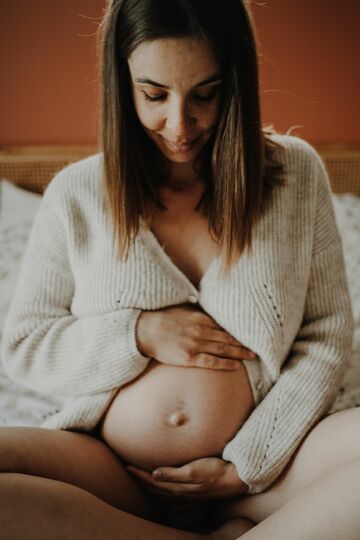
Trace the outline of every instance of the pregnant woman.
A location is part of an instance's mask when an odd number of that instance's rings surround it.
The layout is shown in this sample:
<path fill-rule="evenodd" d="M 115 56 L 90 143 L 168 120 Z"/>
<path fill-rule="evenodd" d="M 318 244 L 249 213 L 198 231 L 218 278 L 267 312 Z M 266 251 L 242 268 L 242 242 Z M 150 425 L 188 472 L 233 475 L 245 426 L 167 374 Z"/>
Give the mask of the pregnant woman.
<path fill-rule="evenodd" d="M 31 233 L 4 330 L 1 354 L 10 377 L 31 389 L 68 395 L 64 408 L 45 421 L 41 428 L 0 428 L 0 538 L 55 539 L 200 539 L 206 534 L 214 540 L 242 538 L 260 540 L 357 539 L 360 461 L 359 409 L 326 415 L 338 391 L 350 351 L 353 325 L 341 246 L 332 207 L 329 181 L 323 164 L 313 147 L 295 136 L 281 135 L 262 126 L 259 104 L 257 50 L 250 8 L 245 0 L 110 0 L 99 33 L 102 59 L 101 152 L 59 171 L 46 190 Z"/>

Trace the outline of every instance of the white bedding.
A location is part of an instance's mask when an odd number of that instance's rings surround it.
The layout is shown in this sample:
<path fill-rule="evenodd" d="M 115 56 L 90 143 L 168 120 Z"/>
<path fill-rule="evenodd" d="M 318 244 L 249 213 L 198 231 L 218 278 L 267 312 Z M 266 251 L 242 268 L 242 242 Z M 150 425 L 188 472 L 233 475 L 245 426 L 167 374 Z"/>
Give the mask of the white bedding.
<path fill-rule="evenodd" d="M 0 339 L 1 341 L 3 324 L 12 294 L 15 288 L 18 273 L 31 225 L 40 203 L 41 197 L 16 187 L 6 180 L 0 180 Z M 345 375 L 340 392 L 331 410 L 335 411 L 360 405 L 360 243 L 360 197 L 350 194 L 332 195 L 338 225 L 343 244 L 346 268 L 356 328 L 355 329 L 351 362 Z M 58 410 L 64 402 L 63 397 L 33 392 L 9 380 L 0 363 L 0 425 L 38 426 L 45 418 Z"/>

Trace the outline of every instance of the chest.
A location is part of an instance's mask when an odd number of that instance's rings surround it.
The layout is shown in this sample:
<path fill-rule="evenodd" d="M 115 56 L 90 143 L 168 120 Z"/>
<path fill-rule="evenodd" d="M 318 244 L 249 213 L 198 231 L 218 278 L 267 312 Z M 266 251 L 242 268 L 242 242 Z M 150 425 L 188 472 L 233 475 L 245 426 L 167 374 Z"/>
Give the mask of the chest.
<path fill-rule="evenodd" d="M 211 235 L 209 231 L 207 218 L 199 212 L 195 212 L 188 214 L 180 219 L 175 217 L 165 218 L 163 213 L 155 212 L 153 216 L 150 228 L 158 242 L 177 267 L 185 274 L 195 287 L 198 287 L 201 279 L 211 264 L 214 259 L 219 253 L 218 245 L 215 240 Z"/>

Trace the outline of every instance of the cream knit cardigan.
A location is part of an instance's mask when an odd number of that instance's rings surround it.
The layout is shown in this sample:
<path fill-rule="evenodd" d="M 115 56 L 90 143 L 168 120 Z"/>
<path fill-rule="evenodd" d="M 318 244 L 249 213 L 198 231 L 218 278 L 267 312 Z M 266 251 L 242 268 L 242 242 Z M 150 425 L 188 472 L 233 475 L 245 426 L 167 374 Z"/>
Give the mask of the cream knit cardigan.
<path fill-rule="evenodd" d="M 222 458 L 235 464 L 239 477 L 249 485 L 249 493 L 261 492 L 274 482 L 289 461 L 302 439 L 330 407 L 338 390 L 351 348 L 353 323 L 341 243 L 335 221 L 328 178 L 322 161 L 311 145 L 297 137 L 286 135 L 273 135 L 284 148 L 276 151 L 286 167 L 287 186 L 275 188 L 272 200 L 255 232 L 253 253 L 242 255 L 226 280 L 220 281 L 217 274 L 221 262 L 216 258 L 203 277 L 198 290 L 170 259 L 143 221 L 127 261 L 118 262 L 112 250 L 111 221 L 106 213 L 100 179 L 103 155 L 97 154 L 66 167 L 54 177 L 46 190 L 33 226 L 4 329 L 1 354 L 7 374 L 28 388 L 70 396 L 64 408 L 45 422 L 42 427 L 91 431 L 95 427 L 119 388 L 142 373 L 150 360 L 137 351 L 135 335 L 136 323 L 142 310 L 154 310 L 191 301 L 197 302 L 224 329 L 258 354 L 263 366 L 263 399 L 236 434 L 225 446 Z"/>

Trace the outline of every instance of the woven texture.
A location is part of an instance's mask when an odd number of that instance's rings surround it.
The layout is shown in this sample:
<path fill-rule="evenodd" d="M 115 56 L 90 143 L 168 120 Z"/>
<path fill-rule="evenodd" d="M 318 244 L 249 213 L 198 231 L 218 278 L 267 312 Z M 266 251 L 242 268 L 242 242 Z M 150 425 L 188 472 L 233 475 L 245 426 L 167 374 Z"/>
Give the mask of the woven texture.
<path fill-rule="evenodd" d="M 6 146 L 0 147 L 0 178 L 6 179 L 23 188 L 33 192 L 42 194 L 45 188 L 58 171 L 62 169 L 67 165 L 97 152 L 97 148 L 92 146 L 60 146 L 48 145 L 42 146 Z"/>
<path fill-rule="evenodd" d="M 360 149 L 339 149 L 328 147 L 330 148 L 319 148 L 318 151 L 324 162 L 329 175 L 332 191 L 336 193 L 355 193 L 360 195 Z"/>

